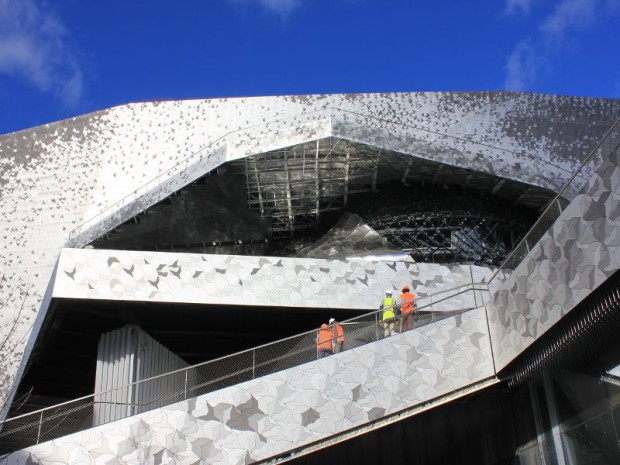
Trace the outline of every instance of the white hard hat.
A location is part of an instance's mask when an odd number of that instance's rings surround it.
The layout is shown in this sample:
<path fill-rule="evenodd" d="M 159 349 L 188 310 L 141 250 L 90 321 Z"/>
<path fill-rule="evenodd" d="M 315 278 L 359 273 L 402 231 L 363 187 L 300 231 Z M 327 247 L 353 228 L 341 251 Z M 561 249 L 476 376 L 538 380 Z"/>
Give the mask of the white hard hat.
<path fill-rule="evenodd" d="M 334 318 L 330 318 L 329 323 L 330 324 L 334 323 L 336 320 Z"/>
<path fill-rule="evenodd" d="M 386 294 L 390 294 L 391 296 L 392 292 L 389 288 L 387 291 L 386 289 Z"/>

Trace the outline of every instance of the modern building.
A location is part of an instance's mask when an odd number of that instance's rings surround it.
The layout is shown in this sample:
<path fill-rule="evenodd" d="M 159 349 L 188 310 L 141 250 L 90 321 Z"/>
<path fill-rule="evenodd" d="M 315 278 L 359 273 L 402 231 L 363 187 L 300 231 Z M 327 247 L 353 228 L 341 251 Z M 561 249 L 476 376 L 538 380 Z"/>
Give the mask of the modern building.
<path fill-rule="evenodd" d="M 0 137 L 0 393 L 3 423 L 0 427 L 1 464 L 209 463 L 374 463 L 571 464 L 620 463 L 620 100 L 500 92 L 317 95 L 155 102 L 129 104 Z M 387 335 L 378 306 L 388 290 L 397 297 L 405 283 L 417 294 L 415 327 Z M 317 358 L 317 329 L 334 317 L 345 329 L 344 351 Z"/>

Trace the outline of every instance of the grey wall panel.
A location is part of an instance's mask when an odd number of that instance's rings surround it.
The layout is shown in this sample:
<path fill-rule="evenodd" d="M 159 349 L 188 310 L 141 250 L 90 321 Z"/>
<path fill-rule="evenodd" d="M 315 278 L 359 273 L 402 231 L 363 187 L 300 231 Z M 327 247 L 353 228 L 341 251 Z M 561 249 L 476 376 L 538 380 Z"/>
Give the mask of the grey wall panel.
<path fill-rule="evenodd" d="M 97 360 L 97 370 L 95 380 L 95 393 L 101 393 L 96 397 L 93 415 L 93 426 L 123 417 L 132 412 L 131 406 L 132 400 L 132 389 L 129 385 L 134 379 L 134 369 L 136 353 L 135 340 L 135 328 L 126 327 L 103 335 L 99 342 Z M 124 387 L 113 392 L 106 392 L 115 387 Z"/>
<path fill-rule="evenodd" d="M 175 381 L 168 379 L 164 380 L 157 378 L 138 385 L 134 383 L 187 367 L 187 363 L 159 343 L 138 327 L 129 325 L 104 334 L 100 338 L 98 349 L 95 385 L 95 403 L 93 417 L 94 426 L 139 413 L 151 409 L 155 406 L 169 404 L 171 399 L 163 398 L 163 393 L 174 391 L 166 384 Z"/>
<path fill-rule="evenodd" d="M 115 461 L 126 463 L 174 464 L 203 462 L 209 463 L 244 464 L 254 462 L 330 436 L 336 433 L 432 399 L 492 376 L 493 368 L 484 308 L 479 309 L 326 358 L 172 405 L 29 448 L 0 460 L 2 464 L 25 465 L 29 461 L 70 463 L 77 455 L 86 463 L 103 465 Z"/>
<path fill-rule="evenodd" d="M 620 268 L 620 148 L 616 150 L 590 180 L 583 192 L 573 200 L 550 229 L 508 278 L 500 284 L 493 295 L 489 314 L 492 338 L 498 370 L 505 366 L 556 323 L 560 318 L 571 310 L 605 280 Z"/>
<path fill-rule="evenodd" d="M 195 372 L 191 371 L 174 376 L 170 375 L 163 379 L 157 376 L 179 370 L 188 366 L 186 362 L 154 339 L 141 329 L 136 328 L 136 340 L 137 346 L 134 381 L 139 381 L 151 379 L 134 386 L 132 394 L 133 402 L 136 404 L 133 411 L 134 414 L 149 410 L 164 405 L 184 397 L 172 398 L 166 396 L 171 392 L 179 392 L 185 385 L 194 383 Z"/>

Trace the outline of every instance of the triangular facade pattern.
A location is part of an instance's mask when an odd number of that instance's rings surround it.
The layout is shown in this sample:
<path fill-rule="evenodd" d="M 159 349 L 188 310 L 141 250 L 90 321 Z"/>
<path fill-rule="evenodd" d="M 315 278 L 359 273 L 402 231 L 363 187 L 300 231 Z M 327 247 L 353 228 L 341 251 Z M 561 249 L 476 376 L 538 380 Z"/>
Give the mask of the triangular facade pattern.
<path fill-rule="evenodd" d="M 335 138 L 391 154 L 462 170 L 498 181 L 487 190 L 495 193 L 506 181 L 557 193 L 620 114 L 620 101 L 504 92 L 482 93 L 410 93 L 289 96 L 140 103 L 126 105 L 0 137 L 0 268 L 0 402 L 5 416 L 54 298 L 135 302 L 372 310 L 386 289 L 397 291 L 403 283 L 412 283 L 421 297 L 488 280 L 495 270 L 481 266 L 353 259 L 339 260 L 87 249 L 83 247 L 193 182 L 231 162 L 301 144 Z M 620 268 L 620 144 L 613 144 L 605 161 L 586 166 L 563 192 L 562 214 L 537 244 L 528 244 L 527 256 L 513 272 L 502 271 L 491 283 L 491 296 L 471 293 L 481 298 L 458 297 L 442 310 L 469 310 L 464 313 L 336 355 L 35 446 L 6 456 L 0 463 L 248 463 L 277 456 L 492 379 Z"/>

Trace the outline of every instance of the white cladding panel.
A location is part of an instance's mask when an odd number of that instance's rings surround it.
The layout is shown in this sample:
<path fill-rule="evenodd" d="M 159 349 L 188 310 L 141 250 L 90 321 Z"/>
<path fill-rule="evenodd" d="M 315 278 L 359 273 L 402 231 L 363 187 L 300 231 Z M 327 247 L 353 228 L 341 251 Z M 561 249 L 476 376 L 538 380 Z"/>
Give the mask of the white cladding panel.
<path fill-rule="evenodd" d="M 59 261 L 53 296 L 62 298 L 148 301 L 155 302 L 179 302 L 236 305 L 330 308 L 377 310 L 387 288 L 397 296 L 405 283 L 420 297 L 420 304 L 425 304 L 427 295 L 480 282 L 493 269 L 470 265 L 449 265 L 416 263 L 411 260 L 399 262 L 374 262 L 363 260 L 335 260 L 223 255 L 206 255 L 187 253 L 168 253 L 83 249 L 63 249 Z M 476 307 L 469 293 L 460 298 L 451 299 L 449 303 L 439 304 L 432 310 L 454 310 Z"/>

